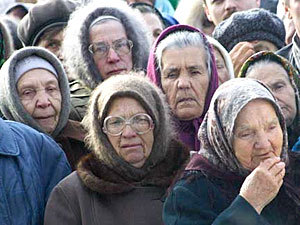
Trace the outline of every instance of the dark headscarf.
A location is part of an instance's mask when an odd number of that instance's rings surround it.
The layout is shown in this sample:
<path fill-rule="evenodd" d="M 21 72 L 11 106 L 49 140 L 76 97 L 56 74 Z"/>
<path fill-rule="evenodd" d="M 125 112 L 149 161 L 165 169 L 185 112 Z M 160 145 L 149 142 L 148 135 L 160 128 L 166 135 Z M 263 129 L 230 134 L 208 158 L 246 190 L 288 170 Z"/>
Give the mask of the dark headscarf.
<path fill-rule="evenodd" d="M 292 124 L 287 128 L 289 148 L 293 148 L 291 147 L 296 143 L 297 139 L 300 135 L 300 102 L 299 93 L 300 83 L 299 74 L 291 64 L 288 60 L 272 52 L 268 51 L 264 51 L 257 53 L 252 56 L 249 58 L 247 60 L 243 65 L 238 76 L 241 77 L 246 77 L 249 67 L 250 67 L 258 62 L 266 60 L 277 63 L 277 64 L 282 66 L 285 71 L 287 72 L 290 83 L 295 93 L 296 112 L 296 116 Z M 272 75 L 271 73 L 270 76 Z"/>
<path fill-rule="evenodd" d="M 207 46 L 210 52 L 211 58 L 211 71 L 210 80 L 207 93 L 206 94 L 205 103 L 202 115 L 201 116 L 190 121 L 181 121 L 175 118 L 176 125 L 180 140 L 188 146 L 192 150 L 199 150 L 200 146 L 200 142 L 197 138 L 196 132 L 197 132 L 200 126 L 207 111 L 212 97 L 214 93 L 218 86 L 218 76 L 216 66 L 215 59 L 212 48 L 204 34 L 198 29 L 187 25 L 175 25 L 170 27 L 169 27 L 162 32 L 155 42 L 149 56 L 147 71 L 147 75 L 150 79 L 155 84 L 162 89 L 161 80 L 161 72 L 159 69 L 158 63 L 156 59 L 155 54 L 157 47 L 161 41 L 171 34 L 177 32 L 182 31 L 197 32 L 203 37 L 205 45 Z"/>

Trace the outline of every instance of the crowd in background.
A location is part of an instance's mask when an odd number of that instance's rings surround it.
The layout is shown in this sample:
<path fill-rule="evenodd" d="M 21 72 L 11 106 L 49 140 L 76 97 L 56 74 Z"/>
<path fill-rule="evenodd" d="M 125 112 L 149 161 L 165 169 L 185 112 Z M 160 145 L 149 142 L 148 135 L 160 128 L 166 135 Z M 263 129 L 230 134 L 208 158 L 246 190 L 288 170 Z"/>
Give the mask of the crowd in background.
<path fill-rule="evenodd" d="M 174 225 L 210 224 L 269 225 L 297 225 L 300 220 L 300 87 L 300 1 L 295 0 L 38 0 L 0 0 L 0 225 L 104 224 L 145 225 L 155 224 Z"/>

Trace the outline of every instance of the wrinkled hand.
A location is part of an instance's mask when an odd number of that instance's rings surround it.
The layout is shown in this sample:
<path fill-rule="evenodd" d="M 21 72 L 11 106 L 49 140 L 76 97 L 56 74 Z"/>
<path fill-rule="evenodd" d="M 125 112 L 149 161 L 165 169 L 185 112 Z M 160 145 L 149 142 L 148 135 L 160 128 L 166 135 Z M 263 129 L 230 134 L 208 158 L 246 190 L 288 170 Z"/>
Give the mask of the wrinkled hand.
<path fill-rule="evenodd" d="M 255 53 L 254 47 L 254 43 L 246 42 L 241 42 L 237 44 L 236 44 L 233 48 L 229 53 L 231 59 L 234 67 L 234 71 L 235 77 L 237 77 L 242 66 L 245 61 L 251 56 Z"/>
<path fill-rule="evenodd" d="M 283 182 L 283 178 L 285 174 L 285 163 L 280 161 L 280 157 L 273 157 L 265 160 L 261 162 L 259 166 L 252 171 L 250 175 L 247 176 L 240 190 L 240 195 L 251 204 L 256 211 L 260 214 L 264 207 L 267 205 L 276 197 Z"/>

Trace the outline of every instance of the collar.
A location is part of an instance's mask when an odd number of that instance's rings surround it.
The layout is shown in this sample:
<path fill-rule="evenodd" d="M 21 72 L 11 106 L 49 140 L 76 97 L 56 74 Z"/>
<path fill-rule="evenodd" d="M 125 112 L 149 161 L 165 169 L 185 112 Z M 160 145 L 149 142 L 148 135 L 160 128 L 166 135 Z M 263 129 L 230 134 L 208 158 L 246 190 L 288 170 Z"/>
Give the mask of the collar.
<path fill-rule="evenodd" d="M 20 151 L 19 147 L 16 142 L 16 138 L 9 125 L 9 124 L 2 119 L 0 117 L 0 125 L 1 129 L 0 134 L 0 155 L 12 156 L 16 156 L 19 155 Z"/>

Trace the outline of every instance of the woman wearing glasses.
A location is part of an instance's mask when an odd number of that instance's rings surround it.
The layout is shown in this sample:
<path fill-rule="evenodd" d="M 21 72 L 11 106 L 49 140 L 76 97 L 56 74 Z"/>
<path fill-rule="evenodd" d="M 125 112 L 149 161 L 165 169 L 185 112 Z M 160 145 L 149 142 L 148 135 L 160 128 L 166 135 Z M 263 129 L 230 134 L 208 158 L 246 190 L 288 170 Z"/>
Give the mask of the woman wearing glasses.
<path fill-rule="evenodd" d="M 146 78 L 135 74 L 113 76 L 96 88 L 91 97 L 87 114 L 83 121 L 84 126 L 89 131 L 86 141 L 93 152 L 81 160 L 76 171 L 59 184 L 52 193 L 46 210 L 45 225 L 58 224 L 103 224 L 115 224 L 130 225 L 134 224 L 145 225 L 162 224 L 162 200 L 170 183 L 189 155 L 188 150 L 175 140 L 167 106 L 161 91 Z"/>
<path fill-rule="evenodd" d="M 85 114 L 87 102 L 92 90 L 100 83 L 109 77 L 134 70 L 146 70 L 149 53 L 150 43 L 150 37 L 147 36 L 147 28 L 141 15 L 129 7 L 124 1 L 118 0 L 98 0 L 92 2 L 85 6 L 80 8 L 73 13 L 65 31 L 65 37 L 63 47 L 64 62 L 68 72 L 77 79 L 70 84 L 72 109 L 70 117 L 75 120 L 81 121 Z"/>

